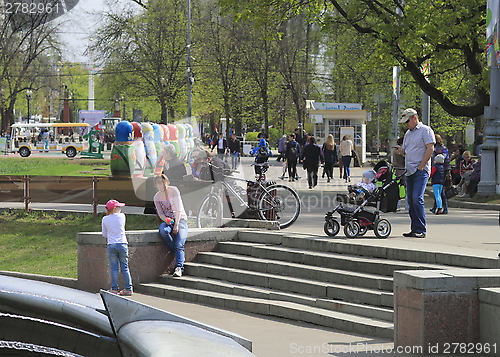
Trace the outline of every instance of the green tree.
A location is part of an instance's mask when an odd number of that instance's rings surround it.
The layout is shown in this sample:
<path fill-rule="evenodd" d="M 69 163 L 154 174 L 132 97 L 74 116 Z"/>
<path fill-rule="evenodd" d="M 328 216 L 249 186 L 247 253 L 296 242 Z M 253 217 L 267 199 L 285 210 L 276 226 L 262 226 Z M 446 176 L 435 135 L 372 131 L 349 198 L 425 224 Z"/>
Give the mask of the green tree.
<path fill-rule="evenodd" d="M 120 85 L 112 91 L 122 94 L 125 90 L 133 97 L 155 98 L 160 106 L 162 122 L 171 121 L 176 115 L 176 111 L 182 111 L 180 102 L 185 96 L 186 79 L 185 66 L 186 53 L 185 34 L 187 24 L 185 2 L 178 0 L 152 1 L 139 11 L 127 8 L 120 12 L 110 12 L 105 15 L 105 24 L 97 31 L 93 53 L 99 53 L 106 71 L 112 78 L 111 83 Z"/>
<path fill-rule="evenodd" d="M 231 9 L 237 18 L 254 19 L 256 23 L 269 25 L 270 20 L 277 24 L 306 10 L 317 23 L 327 27 L 334 23 L 338 23 L 350 26 L 371 40 L 372 44 L 372 56 L 383 61 L 388 68 L 398 65 L 410 74 L 416 84 L 433 99 L 448 113 L 454 116 L 478 117 L 482 114 L 485 106 L 489 103 L 488 87 L 484 56 L 484 42 L 486 2 L 482 0 L 459 0 L 437 1 L 406 0 L 402 2 L 390 0 L 330 0 L 324 1 L 314 0 L 306 2 L 298 0 L 255 0 L 237 3 L 233 0 L 218 0 L 225 9 Z M 431 64 L 431 73 L 428 80 L 421 70 L 426 63 Z"/>

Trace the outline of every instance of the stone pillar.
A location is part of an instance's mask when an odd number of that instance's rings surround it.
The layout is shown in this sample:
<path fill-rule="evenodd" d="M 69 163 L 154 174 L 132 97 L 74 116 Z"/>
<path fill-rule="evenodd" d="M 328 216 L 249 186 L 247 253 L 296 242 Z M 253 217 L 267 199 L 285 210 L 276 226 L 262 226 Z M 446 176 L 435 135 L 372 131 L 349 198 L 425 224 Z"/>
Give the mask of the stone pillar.
<path fill-rule="evenodd" d="M 420 355 L 426 355 L 450 353 L 449 347 L 454 343 L 480 343 L 478 290 L 482 287 L 500 286 L 500 269 L 457 269 L 457 270 L 435 271 L 400 271 L 394 273 L 395 313 L 394 317 L 395 331 L 395 346 L 399 346 L 412 349 L 412 353 Z"/>

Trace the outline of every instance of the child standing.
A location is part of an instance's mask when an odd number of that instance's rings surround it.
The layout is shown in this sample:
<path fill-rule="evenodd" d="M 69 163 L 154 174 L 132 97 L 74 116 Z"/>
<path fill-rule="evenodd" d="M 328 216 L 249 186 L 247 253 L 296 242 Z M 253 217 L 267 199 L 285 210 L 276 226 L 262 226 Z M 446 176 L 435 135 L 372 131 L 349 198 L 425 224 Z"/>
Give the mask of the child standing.
<path fill-rule="evenodd" d="M 432 167 L 430 176 L 432 180 L 432 184 L 436 205 L 436 209 L 435 214 L 438 215 L 443 213 L 443 202 L 441 197 L 445 180 L 445 171 L 443 165 L 445 161 L 445 156 L 442 154 L 437 154 L 434 159 L 434 166 Z"/>
<path fill-rule="evenodd" d="M 125 204 L 113 199 L 106 203 L 107 214 L 102 220 L 102 234 L 107 240 L 107 245 L 108 257 L 110 262 L 111 284 L 111 292 L 117 294 L 124 296 L 131 296 L 133 292 L 132 281 L 128 265 L 128 242 L 125 233 L 125 224 L 126 220 L 125 215 L 121 213 L 121 209 Z M 119 291 L 118 276 L 118 272 L 120 268 L 124 281 L 125 289 Z"/>

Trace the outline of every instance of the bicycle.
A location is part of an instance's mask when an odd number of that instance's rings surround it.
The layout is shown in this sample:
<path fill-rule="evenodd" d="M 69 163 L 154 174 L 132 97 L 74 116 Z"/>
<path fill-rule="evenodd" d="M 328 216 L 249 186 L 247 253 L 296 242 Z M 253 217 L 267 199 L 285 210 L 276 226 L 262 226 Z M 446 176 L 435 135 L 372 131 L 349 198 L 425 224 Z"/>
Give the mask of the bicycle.
<path fill-rule="evenodd" d="M 300 200 L 296 192 L 288 186 L 274 183 L 272 183 L 268 186 L 265 185 L 265 173 L 269 166 L 267 163 L 259 164 L 252 164 L 261 167 L 261 172 L 254 181 L 231 176 L 232 170 L 219 168 L 211 164 L 207 164 L 212 170 L 215 182 L 208 193 L 203 200 L 198 211 L 197 220 L 197 224 L 198 228 L 203 228 L 218 227 L 222 226 L 222 222 L 224 210 L 222 197 L 225 196 L 227 202 L 230 210 L 232 218 L 235 218 L 231 197 L 236 198 L 240 205 L 245 208 L 251 214 L 256 214 L 260 220 L 278 221 L 280 229 L 287 228 L 295 222 L 300 213 Z M 242 189 L 239 185 L 227 182 L 228 179 L 247 183 L 247 190 Z M 243 197 L 248 198 L 248 203 Z"/>

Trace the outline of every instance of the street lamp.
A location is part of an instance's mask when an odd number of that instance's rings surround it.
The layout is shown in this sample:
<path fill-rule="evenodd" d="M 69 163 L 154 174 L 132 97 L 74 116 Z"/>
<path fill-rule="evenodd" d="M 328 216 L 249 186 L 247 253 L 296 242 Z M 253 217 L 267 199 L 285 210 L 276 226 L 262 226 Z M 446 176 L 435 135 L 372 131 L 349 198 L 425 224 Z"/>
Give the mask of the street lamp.
<path fill-rule="evenodd" d="M 30 102 L 32 98 L 32 91 L 33 90 L 29 89 L 27 90 L 26 90 L 27 108 L 28 124 L 30 121 L 31 116 L 30 113 Z"/>

